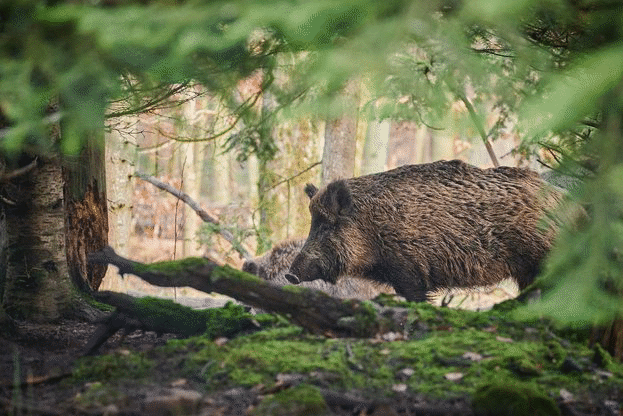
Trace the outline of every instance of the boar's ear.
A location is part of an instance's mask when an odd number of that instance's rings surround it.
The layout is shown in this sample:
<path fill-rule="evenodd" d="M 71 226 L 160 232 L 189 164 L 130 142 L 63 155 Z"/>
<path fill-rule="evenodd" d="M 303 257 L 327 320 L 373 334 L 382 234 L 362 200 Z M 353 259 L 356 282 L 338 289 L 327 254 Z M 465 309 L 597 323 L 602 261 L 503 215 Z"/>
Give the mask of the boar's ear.
<path fill-rule="evenodd" d="M 344 180 L 339 180 L 330 184 L 327 188 L 327 194 L 329 197 L 329 207 L 334 214 L 338 216 L 347 216 L 351 214 L 353 210 L 353 204 L 351 192 Z"/>
<path fill-rule="evenodd" d="M 310 199 L 318 192 L 318 188 L 314 185 L 310 183 L 309 183 L 305 185 L 304 191 L 308 196 Z"/>

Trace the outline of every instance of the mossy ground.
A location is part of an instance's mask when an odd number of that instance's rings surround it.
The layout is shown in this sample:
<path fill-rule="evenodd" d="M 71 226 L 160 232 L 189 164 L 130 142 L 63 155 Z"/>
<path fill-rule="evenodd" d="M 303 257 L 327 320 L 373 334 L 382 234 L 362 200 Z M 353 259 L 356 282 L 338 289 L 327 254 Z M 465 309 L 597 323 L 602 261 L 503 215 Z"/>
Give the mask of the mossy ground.
<path fill-rule="evenodd" d="M 207 393 L 235 387 L 274 386 L 280 374 L 304 374 L 305 383 L 339 391 L 355 390 L 375 397 L 391 397 L 397 395 L 397 390 L 423 394 L 436 400 L 453 398 L 494 395 L 499 386 L 522 386 L 516 394 L 505 390 L 508 397 L 525 397 L 527 391 L 537 391 L 540 395 L 528 399 L 538 401 L 559 397 L 562 387 L 579 399 L 599 392 L 605 397 L 623 397 L 623 366 L 604 359 L 594 362 L 595 348 L 589 348 L 585 334 L 581 331 L 560 331 L 545 321 L 536 321 L 529 323 L 514 321 L 508 311 L 473 312 L 440 308 L 425 304 L 410 305 L 410 319 L 403 338 L 389 342 L 379 339 L 333 339 L 309 334 L 281 319 L 263 318 L 272 322 L 266 329 L 222 342 L 203 336 L 180 340 L 170 340 L 166 345 L 144 353 L 129 353 L 121 359 L 108 356 L 86 359 L 74 372 L 73 380 L 94 382 L 119 377 L 119 381 L 154 377 L 148 368 L 167 368 L 160 375 L 165 383 L 181 378 L 190 380 Z M 554 401 L 542 405 L 547 409 Z"/>
<path fill-rule="evenodd" d="M 254 416 L 269 416 L 273 415 L 288 416 L 322 416 L 328 413 L 328 407 L 321 393 L 313 386 L 303 384 L 303 385 L 288 389 L 267 397 L 250 413 Z"/>

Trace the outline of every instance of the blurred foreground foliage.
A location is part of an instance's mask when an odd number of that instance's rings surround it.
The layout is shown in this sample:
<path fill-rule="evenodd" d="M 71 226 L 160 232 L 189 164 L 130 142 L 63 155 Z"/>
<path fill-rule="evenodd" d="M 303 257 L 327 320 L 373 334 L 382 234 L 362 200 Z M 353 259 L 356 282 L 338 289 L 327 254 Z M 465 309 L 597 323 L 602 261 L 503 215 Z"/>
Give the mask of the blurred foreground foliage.
<path fill-rule="evenodd" d="M 153 109 L 194 81 L 236 108 L 241 127 L 230 139 L 231 148 L 238 148 L 243 158 L 254 152 L 264 161 L 277 153 L 267 125 L 271 117 L 258 108 L 260 93 L 245 99 L 237 91 L 240 81 L 260 73 L 260 91 L 274 98 L 273 110 L 288 116 L 310 114 L 324 118 L 354 111 L 358 107 L 339 93 L 355 81 L 369 92 L 360 106 L 368 118 L 411 119 L 440 129 L 453 109 L 473 105 L 475 117 L 465 117 L 465 127 L 484 132 L 483 138 L 493 139 L 505 130 L 519 133 L 523 140 L 518 150 L 527 156 L 537 156 L 549 165 L 580 177 L 585 184 L 570 195 L 587 208 L 589 219 L 563 234 L 547 265 L 544 277 L 553 287 L 542 303 L 531 307 L 533 313 L 545 313 L 568 323 L 610 319 L 622 312 L 623 249 L 623 3 L 615 0 L 523 0 L 519 1 L 481 0 L 416 2 L 404 0 L 267 0 L 262 2 L 182 0 L 4 0 L 0 5 L 0 146 L 4 154 L 65 152 L 76 154 L 92 134 L 104 128 L 106 118 Z M 51 143 L 48 134 L 51 125 L 58 122 L 62 125 L 61 143 Z M 490 111 L 498 115 L 488 133 L 479 125 Z"/>

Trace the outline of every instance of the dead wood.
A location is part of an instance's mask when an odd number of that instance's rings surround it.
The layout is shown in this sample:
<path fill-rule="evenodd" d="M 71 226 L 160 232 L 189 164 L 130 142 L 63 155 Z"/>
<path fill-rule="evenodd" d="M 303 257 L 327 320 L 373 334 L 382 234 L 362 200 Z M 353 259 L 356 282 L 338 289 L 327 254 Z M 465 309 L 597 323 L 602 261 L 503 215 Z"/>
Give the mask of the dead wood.
<path fill-rule="evenodd" d="M 181 305 L 169 300 L 146 297 L 142 298 L 136 298 L 126 294 L 106 291 L 92 293 L 93 298 L 101 302 L 113 306 L 117 309 L 100 323 L 84 349 L 84 355 L 94 354 L 103 343 L 121 329 L 125 330 L 126 334 L 138 329 L 146 331 L 152 331 L 160 334 L 169 333 L 187 337 L 204 334 L 212 338 L 221 337 L 232 337 L 242 331 L 257 329 L 259 326 L 246 311 L 243 306 L 230 304 L 222 308 L 195 310 L 189 307 Z"/>
<path fill-rule="evenodd" d="M 119 268 L 119 274 L 133 274 L 154 285 L 164 287 L 178 287 L 187 286 L 208 293 L 215 292 L 226 295 L 251 306 L 284 315 L 292 322 L 313 333 L 337 337 L 372 337 L 388 332 L 402 332 L 407 318 L 406 309 L 375 306 L 371 303 L 354 300 L 339 300 L 319 291 L 298 287 L 280 287 L 274 286 L 254 276 L 227 266 L 220 266 L 205 259 L 192 258 L 175 261 L 146 264 L 135 262 L 117 255 L 112 248 L 106 246 L 104 250 L 89 254 L 89 261 L 93 263 L 114 265 Z"/>

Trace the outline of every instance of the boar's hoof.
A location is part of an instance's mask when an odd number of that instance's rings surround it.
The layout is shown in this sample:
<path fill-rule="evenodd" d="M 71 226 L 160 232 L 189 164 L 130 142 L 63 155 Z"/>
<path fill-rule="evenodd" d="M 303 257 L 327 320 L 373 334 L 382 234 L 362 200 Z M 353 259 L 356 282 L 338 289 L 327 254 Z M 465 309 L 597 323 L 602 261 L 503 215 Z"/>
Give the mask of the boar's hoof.
<path fill-rule="evenodd" d="M 301 283 L 300 279 L 296 276 L 292 274 L 288 273 L 286 273 L 285 276 L 288 281 L 293 284 L 297 284 Z"/>

